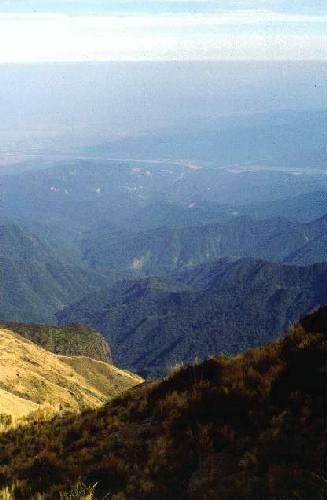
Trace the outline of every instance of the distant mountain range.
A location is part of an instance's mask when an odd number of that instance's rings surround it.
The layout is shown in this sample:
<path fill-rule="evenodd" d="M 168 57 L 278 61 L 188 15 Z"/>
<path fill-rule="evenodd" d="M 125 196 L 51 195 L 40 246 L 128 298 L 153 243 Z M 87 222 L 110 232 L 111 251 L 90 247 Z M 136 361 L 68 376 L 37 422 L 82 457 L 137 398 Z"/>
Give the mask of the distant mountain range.
<path fill-rule="evenodd" d="M 54 312 L 75 300 L 79 300 L 87 293 L 106 283 L 101 278 L 86 270 L 58 259 L 55 251 L 30 232 L 15 224 L 0 225 L 0 259 L 1 281 L 0 316 L 1 320 L 12 321 L 50 322 L 55 320 Z"/>
<path fill-rule="evenodd" d="M 136 234 L 117 233 L 103 227 L 101 231 L 95 230 L 89 233 L 81 245 L 83 258 L 92 268 L 99 269 L 107 268 L 117 271 L 128 271 L 136 274 L 159 275 L 165 275 L 170 272 L 183 269 L 224 257 L 253 257 L 267 260 L 294 263 L 301 265 L 327 261 L 327 246 L 325 242 L 327 231 L 327 216 L 308 223 L 300 223 L 281 218 L 276 218 L 259 221 L 244 216 L 228 220 L 224 222 L 179 228 L 160 228 Z"/>
<path fill-rule="evenodd" d="M 123 367 L 147 376 L 165 373 L 168 367 L 179 363 L 192 361 L 197 357 L 203 358 L 221 352 L 234 354 L 250 347 L 261 345 L 277 336 L 297 318 L 313 308 L 327 302 L 327 293 L 324 286 L 327 276 L 327 264 L 316 264 L 306 267 L 299 267 L 250 259 L 225 259 L 190 269 L 175 275 L 174 282 L 162 279 L 151 278 L 122 281 L 107 289 L 88 296 L 58 313 L 57 317 L 60 323 L 78 322 L 95 327 L 110 341 L 114 362 Z"/>
<path fill-rule="evenodd" d="M 0 228 L 0 319 L 5 322 L 60 323 L 81 322 L 98 329 L 112 344 L 114 361 L 147 377 L 164 373 L 167 366 L 224 351 L 234 353 L 273 338 L 299 316 L 313 307 L 326 302 L 326 294 L 322 288 L 327 258 L 326 236 L 327 232 L 326 197 L 322 182 L 326 177 L 312 168 L 300 171 L 259 168 L 251 169 L 251 165 L 220 167 L 211 163 L 181 160 L 125 161 L 86 158 L 58 161 L 49 168 L 1 177 L 2 191 L 3 222 Z M 52 344 L 43 345 L 60 354 L 61 332 L 50 326 L 53 336 Z M 42 339 L 44 335 L 33 330 L 34 339 Z M 216 284 L 210 280 L 218 275 Z"/>
<path fill-rule="evenodd" d="M 5 321 L 55 322 L 57 312 L 67 306 L 80 300 L 88 294 L 107 287 L 124 276 L 135 277 L 155 275 L 167 278 L 173 273 L 184 271 L 200 264 L 209 263 L 223 257 L 245 258 L 250 257 L 299 265 L 306 265 L 327 260 L 327 246 L 324 241 L 327 230 L 327 216 L 305 224 L 280 218 L 264 220 L 257 220 L 243 216 L 228 218 L 220 222 L 181 227 L 160 227 L 142 232 L 122 230 L 118 231 L 105 224 L 80 234 L 79 238 L 66 244 L 67 239 L 58 231 L 58 239 L 41 225 L 25 224 L 3 224 L 0 228 L 0 260 L 1 278 L 0 318 Z"/>
<path fill-rule="evenodd" d="M 204 128 L 192 123 L 192 130 L 179 129 L 168 131 L 162 130 L 156 133 L 125 139 L 91 148 L 94 153 L 119 158 L 162 158 L 177 159 L 181 158 L 211 161 L 220 166 L 229 165 L 249 164 L 314 168 L 325 168 L 327 136 L 326 130 L 323 124 L 326 120 L 326 110 L 316 111 L 274 113 L 232 118 L 223 125 L 219 124 Z"/>
<path fill-rule="evenodd" d="M 324 195 L 318 191 L 325 191 L 325 175 L 301 171 L 266 170 L 262 167 L 251 169 L 251 165 L 219 168 L 211 165 L 194 163 L 181 160 L 170 163 L 166 160 L 144 162 L 85 159 L 67 159 L 53 164 L 50 168 L 1 177 L 2 205 L 2 217 L 9 221 L 24 221 L 53 226 L 57 234 L 64 232 L 65 239 L 77 238 L 80 232 L 87 231 L 95 224 L 106 224 L 118 229 L 135 229 L 135 224 L 141 231 L 164 225 L 168 226 L 198 224 L 218 221 L 235 212 L 262 218 L 282 216 L 302 221 L 312 220 L 325 214 Z"/>
<path fill-rule="evenodd" d="M 238 211 L 239 214 L 246 215 L 256 219 L 264 219 L 276 217 L 285 217 L 292 220 L 302 222 L 309 222 L 324 216 L 326 214 L 327 200 L 327 195 L 326 191 L 317 191 L 303 194 L 296 196 L 269 202 L 263 202 L 256 205 L 251 204 L 235 208 L 230 210 Z"/>

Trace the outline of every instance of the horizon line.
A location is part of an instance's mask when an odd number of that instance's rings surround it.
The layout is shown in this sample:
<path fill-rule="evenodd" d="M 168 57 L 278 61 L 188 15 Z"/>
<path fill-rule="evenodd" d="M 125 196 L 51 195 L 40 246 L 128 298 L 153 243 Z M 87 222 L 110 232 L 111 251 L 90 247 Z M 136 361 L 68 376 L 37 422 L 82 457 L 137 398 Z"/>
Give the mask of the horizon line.
<path fill-rule="evenodd" d="M 230 62 L 283 62 L 287 63 L 298 62 L 323 62 L 327 64 L 327 58 L 268 58 L 207 58 L 195 59 L 197 58 L 187 59 L 160 58 L 154 59 L 145 58 L 143 59 L 96 59 L 88 60 L 84 59 L 76 60 L 59 60 L 21 61 L 0 61 L 0 66 L 9 65 L 28 65 L 51 64 L 92 64 L 115 63 L 168 63 L 166 62 L 175 63 L 185 63 Z"/>

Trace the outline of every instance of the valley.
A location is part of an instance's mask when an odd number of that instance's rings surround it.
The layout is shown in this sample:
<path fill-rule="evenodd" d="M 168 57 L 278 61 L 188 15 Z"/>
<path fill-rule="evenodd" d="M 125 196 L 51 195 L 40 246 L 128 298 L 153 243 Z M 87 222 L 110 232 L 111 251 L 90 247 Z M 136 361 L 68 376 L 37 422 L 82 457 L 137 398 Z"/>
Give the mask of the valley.
<path fill-rule="evenodd" d="M 325 243 L 327 194 L 321 187 L 319 175 L 307 169 L 308 177 L 292 176 L 287 166 L 282 172 L 253 172 L 233 174 L 205 163 L 198 168 L 188 161 L 147 161 L 78 159 L 72 157 L 34 170 L 2 176 L 4 222 L 1 228 L 1 284 L 0 311 L 3 322 L 79 323 L 93 327 L 106 337 L 112 349 L 114 363 L 147 377 L 163 376 L 175 364 L 192 362 L 196 357 L 205 358 L 220 352 L 233 354 L 277 338 L 295 319 L 327 301 L 323 285 L 326 273 L 327 249 Z M 278 187 L 279 198 L 275 200 L 274 181 Z M 283 197 L 283 185 L 287 186 L 288 196 Z M 242 193 L 251 194 L 251 204 Z M 265 196 L 269 184 L 270 198 Z"/>
<path fill-rule="evenodd" d="M 0 164 L 0 498 L 4 500 L 323 500 L 327 495 L 326 445 L 327 203 L 327 155 L 325 67 L 321 61 L 213 61 L 63 62 L 0 66 L 2 111 Z M 66 45 L 67 33 L 83 38 L 90 23 L 99 23 L 96 37 L 88 37 L 91 45 L 105 38 L 123 22 L 128 24 L 125 35 L 144 17 L 145 2 L 133 16 L 124 15 L 136 2 L 107 2 L 106 8 L 123 10 L 110 16 L 55 14 L 36 5 L 21 17 L 28 24 L 40 8 L 42 22 L 85 22 L 83 29 L 55 30 L 53 49 Z M 176 24 L 187 2 L 156 2 L 148 27 L 155 35 L 155 9 L 162 9 L 160 31 L 169 20 Z M 197 22 L 203 31 L 215 2 L 193 2 L 184 29 L 186 35 Z M 264 7 L 253 12 L 245 6 L 236 14 L 244 31 L 258 18 L 263 27 L 274 11 Z M 293 16 L 292 12 L 278 17 L 285 29 Z M 215 19 L 233 19 L 222 7 Z M 294 16 L 307 24 L 307 13 Z M 198 10 L 205 6 L 209 11 L 199 17 Z M 59 2 L 72 9 L 76 2 Z M 83 2 L 83 9 L 90 10 L 90 2 Z M 0 15 L 0 24 L 8 18 Z"/>
<path fill-rule="evenodd" d="M 324 286 L 327 276 L 327 264 L 317 264 L 305 267 L 275 264 L 253 259 L 222 260 L 209 264 L 195 267 L 174 276 L 175 281 L 154 278 L 132 279 L 118 282 L 110 288 L 90 295 L 78 303 L 72 305 L 56 315 L 60 323 L 77 322 L 95 327 L 107 338 L 112 348 L 113 358 L 118 365 L 146 376 L 163 376 L 175 365 L 192 362 L 197 358 L 203 359 L 218 353 L 235 354 L 251 347 L 260 346 L 275 338 L 300 316 L 318 306 L 327 302 L 327 295 Z"/>

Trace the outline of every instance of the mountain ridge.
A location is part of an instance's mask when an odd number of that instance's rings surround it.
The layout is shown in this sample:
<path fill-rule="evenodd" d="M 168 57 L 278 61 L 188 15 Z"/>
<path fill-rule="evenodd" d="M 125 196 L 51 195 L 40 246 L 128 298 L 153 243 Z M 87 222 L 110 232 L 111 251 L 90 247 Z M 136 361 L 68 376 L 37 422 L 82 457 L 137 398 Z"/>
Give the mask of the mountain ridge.
<path fill-rule="evenodd" d="M 110 347 L 104 338 L 95 330 L 85 326 L 73 323 L 61 326 L 44 324 L 17 323 L 5 322 L 0 321 L 0 328 L 13 331 L 43 348 L 56 354 L 68 356 L 84 356 L 101 361 L 112 363 Z"/>
<path fill-rule="evenodd" d="M 308 223 L 300 223 L 279 217 L 261 221 L 252 219 L 248 216 L 239 217 L 223 222 L 177 228 L 166 228 L 162 227 L 134 235 L 120 235 L 118 239 L 113 235 L 102 232 L 100 237 L 95 233 L 90 235 L 82 244 L 83 259 L 96 269 L 108 267 L 117 271 L 133 272 L 137 275 L 146 274 L 165 275 L 170 272 L 197 265 L 207 261 L 213 261 L 222 257 L 250 257 L 279 262 L 285 261 L 292 263 L 291 255 L 297 252 L 296 264 L 308 264 L 327 261 L 327 251 L 324 245 L 319 246 L 316 253 L 309 254 L 301 260 L 301 252 L 308 242 L 316 239 L 320 241 L 327 230 L 327 215 Z"/>
<path fill-rule="evenodd" d="M 156 280 L 152 277 L 126 280 L 89 296 L 57 313 L 59 324 L 74 321 L 94 327 L 108 339 L 111 346 L 114 361 L 121 366 L 146 376 L 155 376 L 164 374 L 169 366 L 182 362 L 191 362 L 197 357 L 203 358 L 218 352 L 234 354 L 247 348 L 257 346 L 273 339 L 293 321 L 314 307 L 327 302 L 327 294 L 322 283 L 326 282 L 327 264 L 316 264 L 306 267 L 300 267 L 248 258 L 244 259 L 226 259 L 196 267 L 172 276 L 172 280 Z"/>
<path fill-rule="evenodd" d="M 55 320 L 54 314 L 60 308 L 81 297 L 88 291 L 94 290 L 106 283 L 103 277 L 96 275 L 89 270 L 61 261 L 57 258 L 56 253 L 37 237 L 28 231 L 15 224 L 1 224 L 0 229 L 0 259 L 1 283 L 0 318 L 6 321 L 39 322 L 50 322 Z"/>

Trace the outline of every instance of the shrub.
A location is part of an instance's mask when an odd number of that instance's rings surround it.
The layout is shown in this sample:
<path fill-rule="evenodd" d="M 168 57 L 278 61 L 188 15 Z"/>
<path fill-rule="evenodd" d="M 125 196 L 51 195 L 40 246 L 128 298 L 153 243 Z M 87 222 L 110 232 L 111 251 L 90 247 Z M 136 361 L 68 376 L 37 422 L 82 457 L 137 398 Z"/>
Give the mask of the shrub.
<path fill-rule="evenodd" d="M 13 422 L 12 415 L 3 413 L 1 413 L 0 416 L 0 427 L 3 427 L 1 428 L 6 429 L 11 426 Z"/>
<path fill-rule="evenodd" d="M 96 483 L 93 485 L 86 485 L 83 481 L 79 481 L 72 487 L 70 491 L 66 492 L 61 492 L 60 495 L 60 500 L 93 500 L 94 498 L 95 491 L 96 487 Z"/>

